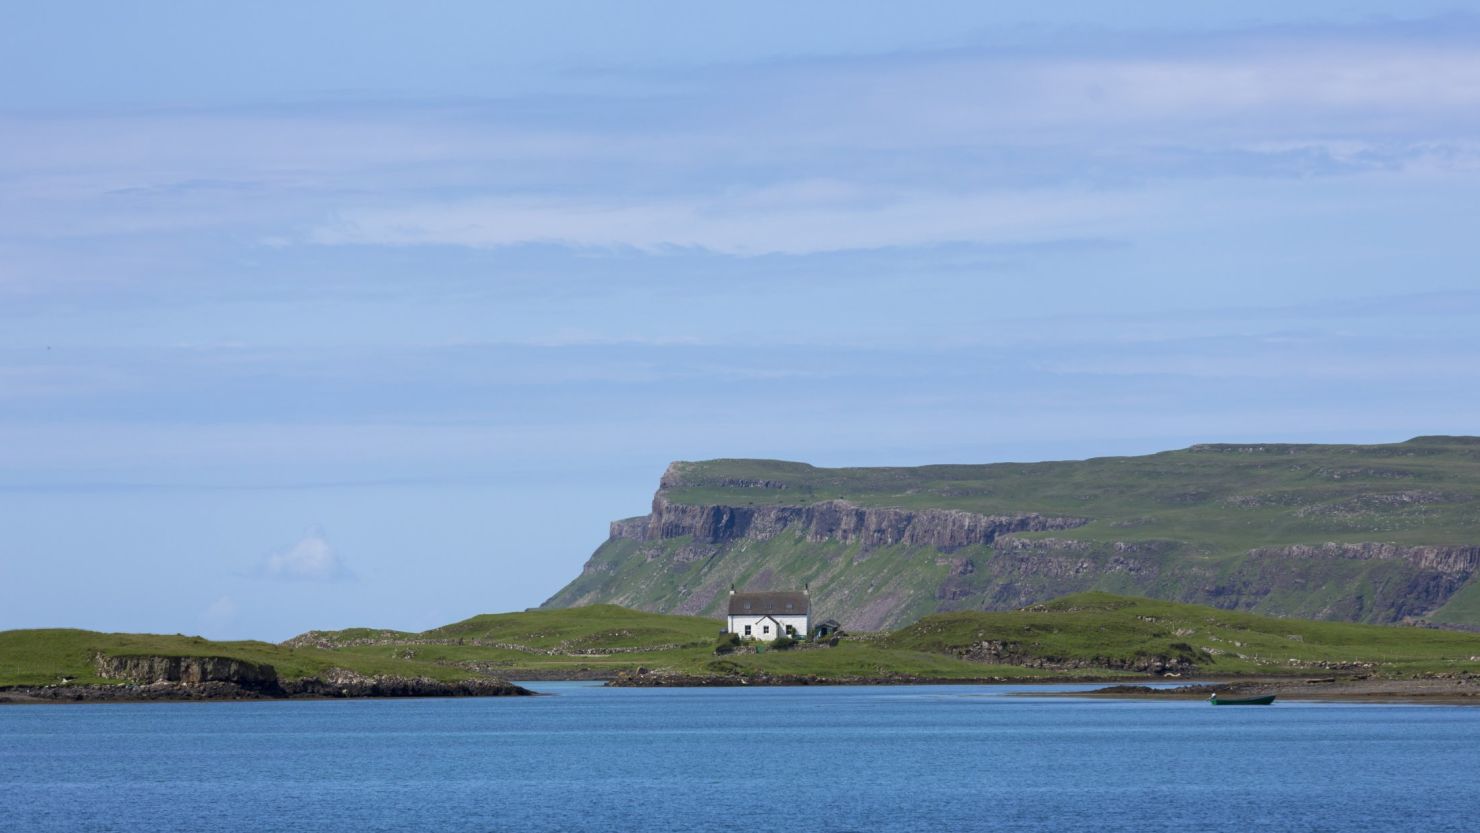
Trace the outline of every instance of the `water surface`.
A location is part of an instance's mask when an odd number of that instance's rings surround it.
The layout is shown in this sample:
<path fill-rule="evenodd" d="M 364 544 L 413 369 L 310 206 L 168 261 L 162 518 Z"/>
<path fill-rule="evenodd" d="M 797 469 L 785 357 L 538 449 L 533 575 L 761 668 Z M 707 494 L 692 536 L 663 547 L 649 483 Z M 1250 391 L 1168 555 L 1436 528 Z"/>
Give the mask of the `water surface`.
<path fill-rule="evenodd" d="M 1480 800 L 1480 709 L 1439 706 L 1291 703 L 1264 708 L 1213 708 L 1201 702 L 1112 701 L 1004 696 L 1023 687 L 971 686 L 730 689 L 607 689 L 580 683 L 532 683 L 557 697 L 520 698 L 22 706 L 0 708 L 0 830 L 11 831 L 518 831 L 1196 831 L 1473 831 Z"/>

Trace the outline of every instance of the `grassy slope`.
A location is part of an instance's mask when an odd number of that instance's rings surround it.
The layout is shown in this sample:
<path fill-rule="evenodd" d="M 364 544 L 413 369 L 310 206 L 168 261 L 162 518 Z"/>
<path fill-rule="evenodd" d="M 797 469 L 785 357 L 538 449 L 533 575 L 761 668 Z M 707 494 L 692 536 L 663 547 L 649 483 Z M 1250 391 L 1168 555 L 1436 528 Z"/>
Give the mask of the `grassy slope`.
<path fill-rule="evenodd" d="M 568 610 L 557 616 L 545 611 L 482 615 L 426 632 L 425 636 L 436 638 L 471 638 L 506 642 L 541 648 L 559 648 L 578 654 L 584 649 L 623 648 L 669 644 L 711 644 L 722 624 L 710 618 L 653 614 L 610 605 L 594 605 Z"/>
<path fill-rule="evenodd" d="M 1034 512 L 1091 519 L 1084 528 L 1018 537 L 1072 539 L 1101 548 L 1089 556 L 1103 562 L 1115 545 L 1139 547 L 1135 559 L 1158 568 L 1138 574 L 1105 574 L 1081 583 L 1038 576 L 1014 577 L 1008 594 L 987 569 L 959 580 L 959 608 L 1011 607 L 1029 600 L 1089 589 L 1196 601 L 1207 587 L 1226 582 L 1237 587 L 1251 578 L 1240 570 L 1250 549 L 1262 546 L 1378 541 L 1409 545 L 1480 545 L 1480 437 L 1428 437 L 1390 445 L 1212 445 L 1145 456 L 1045 463 L 830 469 L 777 460 L 723 460 L 675 464 L 663 494 L 671 502 L 704 505 L 800 505 L 838 497 L 866 506 L 960 509 L 984 513 Z M 814 543 L 784 534 L 769 540 L 730 543 L 721 557 L 696 561 L 637 553 L 639 549 L 676 553 L 691 543 L 683 538 L 657 542 L 609 541 L 592 558 L 602 568 L 581 576 L 547 604 L 558 605 L 609 601 L 649 609 L 716 613 L 722 600 L 712 593 L 732 582 L 745 586 L 796 586 L 810 580 L 824 606 L 845 619 L 873 603 L 889 606 L 886 622 L 904 623 L 953 603 L 937 601 L 951 566 L 932 551 L 877 550 L 862 558 L 856 547 Z M 1318 618 L 1382 621 L 1383 605 L 1369 589 L 1402 586 L 1405 566 L 1392 562 L 1327 559 L 1286 566 L 1290 572 L 1273 593 L 1251 602 L 1255 611 Z M 1480 587 L 1470 586 L 1431 616 L 1438 621 L 1480 624 Z M 974 547 L 951 554 L 981 566 L 995 555 L 991 547 Z"/>
<path fill-rule="evenodd" d="M 961 679 L 1043 676 L 1046 672 L 965 662 L 936 653 L 878 647 L 863 643 L 846 643 L 836 648 L 716 657 L 714 649 L 722 623 L 716 619 L 648 613 L 610 605 L 483 615 L 419 634 L 400 634 L 370 629 L 313 633 L 317 640 L 346 646 L 332 650 L 337 655 L 351 655 L 368 660 L 410 655 L 416 659 L 463 668 L 481 668 L 512 678 L 564 673 L 602 674 L 645 667 L 695 674 L 737 671 L 745 673 L 813 674 L 832 677 L 916 676 Z M 378 644 L 361 644 L 368 635 Z"/>
<path fill-rule="evenodd" d="M 1321 662 L 1341 664 L 1373 663 L 1377 672 L 1388 675 L 1480 669 L 1480 634 L 1439 631 L 1426 629 L 1275 618 L 1202 606 L 1085 592 L 1015 612 L 960 612 L 933 615 L 887 636 L 881 643 L 891 647 L 952 654 L 986 640 L 1017 643 L 1025 653 L 1047 658 L 1081 660 L 1099 657 L 1125 659 L 1148 654 L 1176 655 L 1190 645 L 1199 656 L 1198 665 L 1207 674 L 1264 674 L 1303 670 Z"/>
<path fill-rule="evenodd" d="M 402 659 L 390 654 L 349 654 L 313 648 L 289 648 L 257 641 L 215 642 L 198 637 L 171 635 L 103 633 L 71 629 L 0 631 L 0 685 L 44 685 L 58 682 L 64 676 L 82 684 L 105 684 L 122 682 L 96 677 L 92 658 L 99 653 L 115 656 L 200 656 L 221 657 L 272 665 L 284 679 L 313 676 L 331 667 L 341 667 L 367 674 L 391 674 L 449 680 L 471 677 L 467 671 L 426 661 Z"/>

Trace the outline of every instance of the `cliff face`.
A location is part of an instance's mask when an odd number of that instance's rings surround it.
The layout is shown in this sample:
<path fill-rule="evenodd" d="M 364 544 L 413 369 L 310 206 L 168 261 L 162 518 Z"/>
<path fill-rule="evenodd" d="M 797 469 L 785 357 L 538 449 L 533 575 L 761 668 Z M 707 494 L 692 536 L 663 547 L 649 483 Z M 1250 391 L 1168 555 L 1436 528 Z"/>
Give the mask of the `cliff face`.
<path fill-rule="evenodd" d="M 645 518 L 624 520 L 612 524 L 612 537 L 643 541 L 660 541 L 686 537 L 711 545 L 744 539 L 764 541 L 790 531 L 809 543 L 838 542 L 848 545 L 857 544 L 866 550 L 895 546 L 928 547 L 947 553 L 971 546 L 990 545 L 1001 535 L 1016 532 L 1065 530 L 1088 523 L 1082 518 L 1046 517 L 1035 512 L 1012 515 L 983 515 L 959 510 L 878 508 L 862 507 L 840 499 L 799 506 L 774 505 L 762 506 L 688 505 L 672 503 L 660 492 L 654 501 L 652 513 Z"/>
<path fill-rule="evenodd" d="M 815 614 L 859 630 L 899 626 L 936 610 L 1015 608 L 1074 592 L 1100 590 L 1282 615 L 1381 623 L 1421 619 L 1480 625 L 1480 546 L 1450 543 L 1456 537 L 1480 542 L 1480 445 L 1434 437 L 1393 446 L 1206 446 L 1149 457 L 1048 464 L 830 470 L 773 461 L 674 463 L 664 474 L 649 515 L 613 522 L 609 539 L 594 553 L 579 577 L 545 604 L 554 607 L 606 602 L 658 612 L 719 615 L 729 585 L 755 590 L 812 587 Z M 1403 542 L 1360 538 L 1371 533 L 1400 535 Z"/>
<path fill-rule="evenodd" d="M 54 699 L 98 700 L 121 699 L 236 699 L 256 697 L 423 697 L 525 695 L 532 692 L 495 677 L 447 681 L 394 675 L 368 675 L 342 668 L 329 668 L 317 676 L 283 679 L 273 666 L 224 657 L 122 656 L 99 654 L 94 657 L 94 668 L 101 678 L 127 681 L 133 685 L 96 687 L 80 686 L 27 690 L 33 696 Z"/>
<path fill-rule="evenodd" d="M 169 683 L 192 685 L 215 682 L 229 683 L 253 690 L 276 688 L 278 681 L 277 671 L 271 665 L 251 663 L 235 659 L 218 657 L 114 656 L 100 654 L 95 657 L 94 664 L 98 676 L 107 679 L 120 679 L 140 684 Z"/>

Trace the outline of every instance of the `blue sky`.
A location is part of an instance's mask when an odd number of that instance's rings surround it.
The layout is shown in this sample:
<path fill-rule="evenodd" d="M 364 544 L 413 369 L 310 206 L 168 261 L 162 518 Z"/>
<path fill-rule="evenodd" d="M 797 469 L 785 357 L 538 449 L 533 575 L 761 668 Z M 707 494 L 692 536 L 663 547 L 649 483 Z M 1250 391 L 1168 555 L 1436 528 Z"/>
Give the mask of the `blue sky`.
<path fill-rule="evenodd" d="M 845 4 L 547 3 L 534 10 L 443 2 L 430 11 L 397 4 L 38 4 L 7 10 L 0 60 L 0 628 L 62 625 L 280 639 L 309 628 L 372 625 L 419 629 L 482 612 L 535 606 L 575 574 L 612 519 L 642 513 L 668 460 L 761 455 L 835 465 L 1029 460 L 1140 453 L 1217 440 L 1394 441 L 1424 433 L 1477 433 L 1480 301 L 1475 238 L 1480 179 L 1480 9 L 1461 3 L 1054 4 Z"/>

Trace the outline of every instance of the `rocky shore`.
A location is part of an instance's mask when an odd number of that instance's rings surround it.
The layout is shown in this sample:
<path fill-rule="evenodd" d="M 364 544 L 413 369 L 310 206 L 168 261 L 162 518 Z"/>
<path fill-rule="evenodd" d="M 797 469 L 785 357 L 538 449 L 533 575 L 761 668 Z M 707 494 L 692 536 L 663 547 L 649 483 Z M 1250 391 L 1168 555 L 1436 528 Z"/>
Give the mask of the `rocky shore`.
<path fill-rule="evenodd" d="M 159 682 L 144 684 L 20 686 L 0 689 L 0 704 L 41 703 L 268 700 L 281 699 L 322 699 L 392 697 L 472 697 L 533 695 L 532 691 L 499 679 L 450 681 L 389 676 L 374 676 L 351 682 L 313 678 L 284 681 L 277 686 L 254 688 L 223 682 L 194 683 Z"/>
<path fill-rule="evenodd" d="M 1115 685 L 1093 691 L 1068 694 L 1064 696 L 1089 696 L 1121 699 L 1206 700 L 1214 694 L 1229 698 L 1274 694 L 1281 700 L 1296 700 L 1480 705 L 1480 675 L 1455 674 L 1408 679 L 1352 678 L 1262 679 L 1207 681 L 1169 688 L 1161 688 L 1142 685 Z"/>
<path fill-rule="evenodd" d="M 909 685 L 946 685 L 1102 682 L 1104 677 L 1058 677 L 1051 679 L 1030 679 L 1001 677 L 961 678 L 949 678 L 907 675 L 885 675 L 865 677 L 830 677 L 818 675 L 794 675 L 761 673 L 745 674 L 687 674 L 674 671 L 639 668 L 634 671 L 620 671 L 610 677 L 605 684 L 610 687 L 731 687 L 754 686 Z"/>
<path fill-rule="evenodd" d="M 100 654 L 93 660 L 97 676 L 121 681 L 115 684 L 81 684 L 65 682 L 53 685 L 0 687 L 0 704 L 34 703 L 267 700 L 272 699 L 403 697 L 473 697 L 530 695 L 534 692 L 497 677 L 478 677 L 452 681 L 392 675 L 368 675 L 333 667 L 316 676 L 284 679 L 269 665 L 219 657 L 108 656 Z"/>

